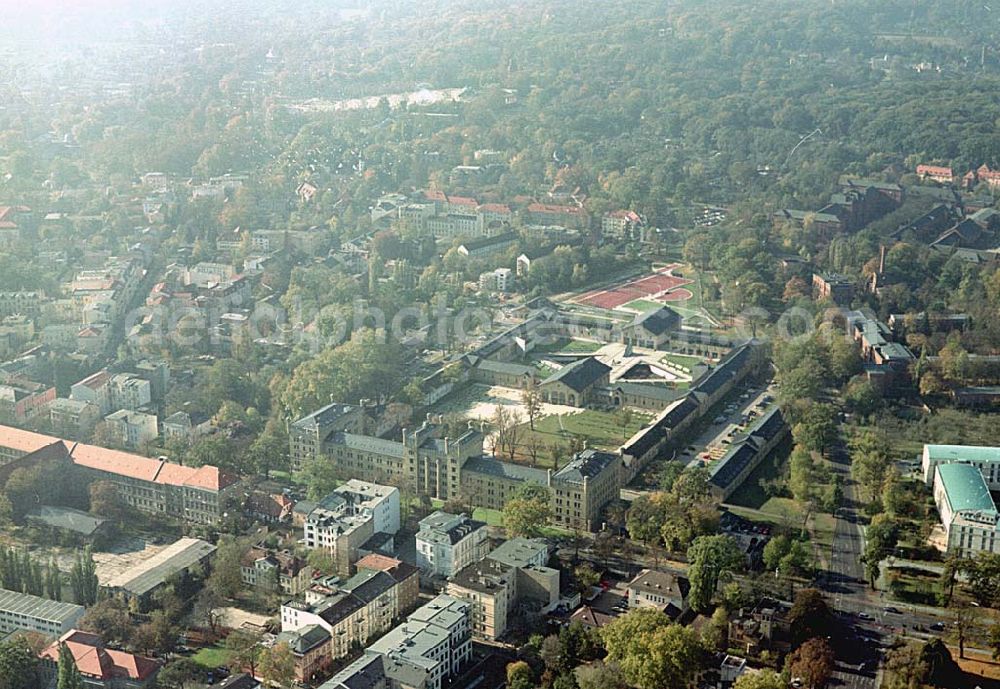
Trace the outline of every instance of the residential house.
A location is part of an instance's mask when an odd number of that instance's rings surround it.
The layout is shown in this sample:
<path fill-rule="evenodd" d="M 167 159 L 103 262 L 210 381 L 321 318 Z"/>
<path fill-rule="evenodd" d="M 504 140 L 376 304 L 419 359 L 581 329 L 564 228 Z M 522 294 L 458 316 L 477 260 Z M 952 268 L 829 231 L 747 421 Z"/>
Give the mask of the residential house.
<path fill-rule="evenodd" d="M 211 419 L 206 413 L 194 411 L 190 412 L 178 411 L 165 418 L 162 425 L 163 438 L 191 442 L 202 436 L 212 433 L 213 427 Z"/>
<path fill-rule="evenodd" d="M 944 184 L 951 184 L 954 179 L 953 169 L 949 167 L 921 164 L 916 167 L 916 174 L 923 179 L 929 179 Z"/>
<path fill-rule="evenodd" d="M 617 210 L 604 215 L 601 222 L 602 236 L 607 239 L 626 240 L 640 240 L 641 228 L 644 223 L 641 217 L 632 210 Z"/>
<path fill-rule="evenodd" d="M 99 635 L 74 629 L 63 634 L 40 654 L 39 675 L 43 689 L 56 689 L 58 682 L 58 666 L 60 654 L 65 647 L 72 656 L 84 689 L 151 689 L 156 686 L 156 679 L 161 666 L 159 662 L 150 658 L 106 647 Z"/>
<path fill-rule="evenodd" d="M 813 274 L 813 286 L 816 292 L 816 299 L 828 299 L 839 305 L 849 306 L 854 296 L 854 281 L 844 275 L 830 274 Z"/>
<path fill-rule="evenodd" d="M 687 608 L 687 595 L 690 589 L 690 584 L 687 579 L 678 574 L 644 569 L 626 585 L 629 608 L 651 607 L 667 614 L 671 619 L 676 621 Z"/>
<path fill-rule="evenodd" d="M 56 388 L 30 381 L 23 381 L 20 385 L 6 384 L 0 384 L 0 419 L 9 422 L 24 424 L 47 412 L 49 406 L 56 398 Z"/>
<path fill-rule="evenodd" d="M 250 547 L 241 560 L 241 577 L 245 586 L 295 596 L 306 590 L 312 582 L 314 571 L 303 558 L 297 556 L 287 549 L 279 550 L 269 548 L 261 543 Z"/>
<path fill-rule="evenodd" d="M 330 651 L 331 637 L 329 632 L 320 625 L 312 624 L 293 631 L 282 631 L 274 639 L 274 645 L 283 644 L 288 646 L 292 653 L 294 660 L 294 675 L 295 681 L 304 684 L 326 674 L 332 663 L 332 659 Z"/>

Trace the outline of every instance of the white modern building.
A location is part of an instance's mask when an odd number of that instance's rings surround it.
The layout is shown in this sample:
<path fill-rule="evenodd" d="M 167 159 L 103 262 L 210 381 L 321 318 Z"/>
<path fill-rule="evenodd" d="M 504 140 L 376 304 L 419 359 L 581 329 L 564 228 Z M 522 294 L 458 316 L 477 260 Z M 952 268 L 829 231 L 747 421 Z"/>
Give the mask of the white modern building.
<path fill-rule="evenodd" d="M 456 515 L 438 511 L 421 520 L 416 538 L 417 564 L 424 572 L 433 576 L 450 577 L 463 568 L 485 557 L 489 550 L 486 523 L 471 519 L 465 514 Z"/>
<path fill-rule="evenodd" d="M 6 635 L 18 631 L 36 632 L 49 636 L 58 637 L 74 628 L 84 613 L 83 606 L 64 602 L 54 601 L 31 595 L 0 588 L 0 634 Z"/>
<path fill-rule="evenodd" d="M 1000 553 L 1000 513 L 989 491 L 1000 486 L 1000 448 L 977 446 L 925 445 L 922 460 L 925 481 L 932 485 L 934 498 L 945 534 L 947 552 L 970 558 L 980 552 Z"/>
<path fill-rule="evenodd" d="M 400 527 L 400 496 L 398 488 L 352 479 L 338 488 L 320 502 L 305 518 L 303 540 L 305 546 L 312 549 L 323 549 L 329 552 L 336 562 L 338 573 L 345 575 L 350 573 L 351 564 L 357 559 L 359 547 L 376 534 L 396 534 Z"/>

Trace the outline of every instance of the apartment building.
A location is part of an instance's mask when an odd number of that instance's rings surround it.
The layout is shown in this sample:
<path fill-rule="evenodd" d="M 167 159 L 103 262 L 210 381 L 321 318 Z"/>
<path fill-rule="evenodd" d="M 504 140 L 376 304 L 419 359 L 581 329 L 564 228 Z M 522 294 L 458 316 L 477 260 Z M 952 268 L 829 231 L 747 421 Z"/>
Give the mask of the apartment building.
<path fill-rule="evenodd" d="M 321 689 L 440 689 L 448 678 L 457 676 L 471 657 L 471 640 L 469 632 L 469 610 L 467 604 L 445 595 L 440 595 L 410 615 L 408 619 L 366 650 L 363 656 L 343 669 L 319 688 Z"/>
<path fill-rule="evenodd" d="M 94 403 L 64 398 L 57 398 L 48 404 L 49 417 L 52 428 L 59 433 L 64 433 L 70 436 L 84 436 L 91 432 L 101 417 L 99 408 Z"/>
<path fill-rule="evenodd" d="M 416 536 L 417 566 L 432 576 L 450 577 L 470 564 L 484 558 L 489 550 L 486 522 L 473 520 L 464 514 L 456 515 L 437 511 L 419 521 L 419 530 Z"/>
<path fill-rule="evenodd" d="M 333 557 L 338 572 L 345 576 L 350 573 L 352 563 L 358 559 L 359 548 L 376 534 L 396 534 L 400 525 L 400 500 L 398 488 L 352 479 L 321 500 L 305 518 L 303 542 L 307 548 L 325 550 Z"/>
<path fill-rule="evenodd" d="M 655 608 L 667 614 L 672 619 L 676 620 L 687 607 L 687 595 L 690 589 L 690 585 L 687 579 L 678 574 L 644 569 L 626 586 L 629 608 L 648 607 Z"/>
<path fill-rule="evenodd" d="M 558 603 L 560 588 L 560 571 L 545 566 L 548 560 L 548 546 L 539 539 L 514 538 L 507 541 L 482 560 L 469 565 L 449 579 L 445 592 L 471 605 L 471 630 L 477 638 L 494 641 L 502 637 L 508 629 L 508 620 L 518 607 L 531 608 L 540 611 L 550 609 Z"/>
<path fill-rule="evenodd" d="M 6 635 L 18 631 L 35 632 L 52 637 L 60 636 L 74 628 L 84 613 L 83 606 L 51 600 L 27 594 L 4 589 L 0 589 L 0 633 Z"/>
<path fill-rule="evenodd" d="M 399 567 L 397 577 L 383 570 L 363 569 L 343 583 L 316 583 L 303 596 L 284 603 L 281 608 L 281 631 L 296 631 L 311 625 L 318 625 L 330 634 L 330 654 L 333 659 L 345 657 L 358 647 L 368 645 L 372 639 L 386 632 L 402 612 L 400 594 L 401 582 L 416 572 L 415 568 L 407 565 Z"/>
<path fill-rule="evenodd" d="M 109 436 L 113 439 L 115 444 L 131 449 L 141 449 L 147 444 L 157 439 L 159 435 L 157 415 L 125 409 L 121 409 L 105 417 L 105 421 Z"/>

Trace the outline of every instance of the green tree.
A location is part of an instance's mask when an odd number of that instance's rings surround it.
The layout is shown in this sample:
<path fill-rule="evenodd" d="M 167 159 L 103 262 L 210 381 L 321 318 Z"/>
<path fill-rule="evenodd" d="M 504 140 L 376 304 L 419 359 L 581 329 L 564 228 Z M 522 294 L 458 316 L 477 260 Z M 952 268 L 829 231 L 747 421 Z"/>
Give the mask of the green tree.
<path fill-rule="evenodd" d="M 691 629 L 672 624 L 664 614 L 655 609 L 639 608 L 617 618 L 601 631 L 608 654 L 606 661 L 620 665 L 623 676 L 628 683 L 641 689 L 660 689 L 664 687 L 684 687 L 691 681 L 700 664 L 700 649 L 697 637 Z"/>
<path fill-rule="evenodd" d="M 76 664 L 75 659 L 65 643 L 60 643 L 57 668 L 57 689 L 83 689 L 83 685 L 82 678 Z"/>
<path fill-rule="evenodd" d="M 528 484 L 518 490 L 514 497 L 505 504 L 502 511 L 503 523 L 509 537 L 524 536 L 536 536 L 551 518 L 552 514 L 549 492 L 545 487 Z"/>
<path fill-rule="evenodd" d="M 262 650 L 259 657 L 258 666 L 259 674 L 265 687 L 277 687 L 281 689 L 287 689 L 291 687 L 295 679 L 295 658 L 291 649 L 287 643 L 281 642 Z"/>
<path fill-rule="evenodd" d="M 881 561 L 893 553 L 898 541 L 898 525 L 889 515 L 879 514 L 872 521 L 867 530 L 865 547 L 861 559 L 871 586 L 873 589 L 879 574 Z"/>
<path fill-rule="evenodd" d="M 206 581 L 206 586 L 212 590 L 219 598 L 230 600 L 234 598 L 242 588 L 241 562 L 246 549 L 245 543 L 241 540 L 233 537 L 224 537 L 220 540 L 214 559 L 211 573 Z"/>
<path fill-rule="evenodd" d="M 243 629 L 237 629 L 230 633 L 225 642 L 225 647 L 229 655 L 232 667 L 244 670 L 250 674 L 256 676 L 262 649 L 261 642 L 263 637 L 262 633 Z"/>
<path fill-rule="evenodd" d="M 833 634 L 834 626 L 834 618 L 825 598 L 818 589 L 801 589 L 797 592 L 788 616 L 788 620 L 791 638 L 794 645 L 799 645 L 809 638 L 829 636 Z"/>
<path fill-rule="evenodd" d="M 70 583 L 75 602 L 88 607 L 97 603 L 99 584 L 96 572 L 96 568 L 90 548 L 88 546 L 83 552 L 79 554 L 70 573 Z"/>
<path fill-rule="evenodd" d="M 616 663 L 606 663 L 599 660 L 593 663 L 579 666 L 575 669 L 577 684 L 580 689 L 626 689 L 627 685 L 620 668 Z"/>
<path fill-rule="evenodd" d="M 168 663 L 161 669 L 157 676 L 158 685 L 167 689 L 184 689 L 187 685 L 201 678 L 204 673 L 204 667 L 189 658 L 179 658 Z"/>
<path fill-rule="evenodd" d="M 38 658 L 23 637 L 17 637 L 0 642 L 0 689 L 38 689 L 38 679 L 37 674 Z"/>
<path fill-rule="evenodd" d="M 765 669 L 759 671 L 750 673 L 746 673 L 740 676 L 733 685 L 733 689 L 786 689 L 787 683 L 781 675 L 773 670 Z"/>
<path fill-rule="evenodd" d="M 525 661 L 517 661 L 508 664 L 506 668 L 507 685 L 508 689 L 532 689 L 536 686 L 531 668 Z"/>
<path fill-rule="evenodd" d="M 709 608 L 721 577 L 725 574 L 741 570 L 744 564 L 744 556 L 736 542 L 731 537 L 724 535 L 715 536 L 699 536 L 687 551 L 689 565 L 688 576 L 690 582 L 689 603 L 695 610 L 704 611 Z"/>

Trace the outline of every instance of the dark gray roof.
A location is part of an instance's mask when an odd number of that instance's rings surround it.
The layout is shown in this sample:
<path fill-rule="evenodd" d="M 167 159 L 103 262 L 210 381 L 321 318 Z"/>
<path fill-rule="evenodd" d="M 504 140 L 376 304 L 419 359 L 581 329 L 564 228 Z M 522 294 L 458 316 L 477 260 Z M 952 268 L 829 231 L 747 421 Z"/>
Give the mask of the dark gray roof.
<path fill-rule="evenodd" d="M 374 600 L 380 595 L 391 589 L 396 583 L 392 576 L 383 571 L 363 570 L 346 582 L 344 588 L 350 590 L 352 594 L 362 601 L 368 603 Z"/>
<path fill-rule="evenodd" d="M 331 638 L 329 632 L 322 627 L 316 624 L 310 624 L 296 631 L 285 631 L 277 635 L 276 642 L 281 643 L 286 643 L 296 655 L 304 655 L 318 646 L 326 642 Z"/>
<path fill-rule="evenodd" d="M 353 595 L 341 593 L 336 595 L 323 610 L 317 614 L 332 627 L 356 611 L 365 606 L 365 602 Z"/>
<path fill-rule="evenodd" d="M 627 395 L 629 395 L 668 402 L 674 401 L 683 395 L 683 392 L 660 383 L 640 383 L 619 381 L 611 384 L 611 389 L 616 389 Z"/>
<path fill-rule="evenodd" d="M 320 689 L 376 689 L 382 686 L 386 677 L 382 656 L 378 654 L 366 654 L 346 667 L 321 686 Z"/>
<path fill-rule="evenodd" d="M 487 557 L 481 561 L 470 564 L 455 574 L 449 581 L 463 588 L 489 594 L 495 593 L 513 572 L 515 568 Z"/>
<path fill-rule="evenodd" d="M 633 322 L 632 326 L 640 326 L 644 328 L 655 335 L 661 335 L 677 329 L 680 325 L 681 321 L 680 315 L 672 309 L 665 306 L 658 309 L 648 311 L 638 316 Z"/>
<path fill-rule="evenodd" d="M 507 232 L 493 236 L 481 237 L 464 241 L 460 244 L 470 252 L 480 249 L 512 242 L 517 239 L 517 235 L 513 232 Z"/>
<path fill-rule="evenodd" d="M 324 427 L 336 422 L 339 419 L 357 409 L 355 406 L 339 403 L 333 403 L 295 421 L 292 426 L 303 428 L 309 428 Z"/>
<path fill-rule="evenodd" d="M 541 485 L 548 485 L 548 472 L 544 470 L 501 461 L 487 456 L 469 458 L 463 467 L 463 472 L 473 472 L 512 480 L 529 482 Z"/>
<path fill-rule="evenodd" d="M 106 520 L 75 509 L 44 505 L 42 505 L 29 512 L 26 516 L 29 521 L 38 522 L 53 527 L 75 532 L 85 536 L 91 536 L 104 524 Z"/>
<path fill-rule="evenodd" d="M 587 357 L 578 361 L 565 366 L 545 379 L 542 384 L 547 384 L 559 381 L 576 392 L 582 392 L 595 383 L 603 376 L 610 372 L 610 367 L 593 357 Z"/>
<path fill-rule="evenodd" d="M 587 449 L 578 453 L 563 467 L 553 475 L 553 479 L 566 482 L 581 483 L 585 480 L 591 480 L 598 476 L 610 467 L 618 459 L 616 454 L 591 449 Z"/>

